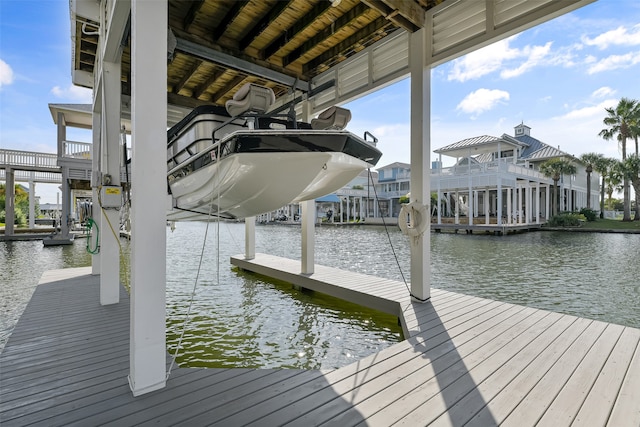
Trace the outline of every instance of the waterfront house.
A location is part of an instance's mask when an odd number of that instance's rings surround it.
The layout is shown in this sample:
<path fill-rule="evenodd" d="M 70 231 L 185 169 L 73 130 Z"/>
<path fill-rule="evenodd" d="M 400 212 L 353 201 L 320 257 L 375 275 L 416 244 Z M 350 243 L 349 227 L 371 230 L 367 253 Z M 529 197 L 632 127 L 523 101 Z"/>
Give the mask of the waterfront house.
<path fill-rule="evenodd" d="M 468 138 L 433 151 L 440 156 L 431 170 L 431 191 L 437 193 L 438 204 L 437 217 L 432 220 L 440 224 L 446 222 L 477 224 L 525 224 L 545 222 L 550 216 L 550 198 L 553 194 L 553 180 L 540 172 L 540 165 L 547 160 L 554 158 L 564 158 L 577 165 L 577 173 L 571 176 L 563 175 L 558 183 L 559 189 L 559 211 L 576 211 L 587 206 L 587 177 L 584 165 L 575 157 L 531 136 L 531 128 L 523 123 L 515 127 L 514 136 L 504 134 L 499 137 L 485 135 Z M 600 176 L 594 172 L 591 176 L 591 206 L 598 207 L 598 192 Z M 454 166 L 442 167 L 442 155 L 455 158 Z M 461 216 L 468 217 L 463 222 Z"/>

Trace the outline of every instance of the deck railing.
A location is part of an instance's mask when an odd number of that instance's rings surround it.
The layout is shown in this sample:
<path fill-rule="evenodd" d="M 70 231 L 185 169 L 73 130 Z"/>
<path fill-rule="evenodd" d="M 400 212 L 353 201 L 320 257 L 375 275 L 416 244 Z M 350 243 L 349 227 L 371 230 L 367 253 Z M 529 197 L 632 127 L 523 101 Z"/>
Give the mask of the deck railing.
<path fill-rule="evenodd" d="M 10 167 L 22 167 L 42 169 L 53 169 L 58 170 L 57 161 L 57 154 L 53 153 L 42 153 L 17 150 L 12 150 L 2 149 L 0 152 L 0 165 L 4 165 Z"/>
<path fill-rule="evenodd" d="M 84 159 L 88 160 L 92 159 L 92 148 L 93 144 L 89 143 L 80 142 L 72 141 L 63 141 L 63 157 L 69 158 Z"/>

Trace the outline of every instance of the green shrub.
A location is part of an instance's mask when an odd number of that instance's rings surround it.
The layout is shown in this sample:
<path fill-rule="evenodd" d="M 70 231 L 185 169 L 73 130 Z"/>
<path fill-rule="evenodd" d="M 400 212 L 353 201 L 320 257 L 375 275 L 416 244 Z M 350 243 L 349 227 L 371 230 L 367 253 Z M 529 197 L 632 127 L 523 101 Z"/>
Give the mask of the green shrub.
<path fill-rule="evenodd" d="M 597 214 L 595 211 L 589 208 L 582 208 L 579 213 L 583 215 L 586 219 L 586 220 L 591 222 L 596 220 Z"/>
<path fill-rule="evenodd" d="M 586 221 L 585 215 L 577 213 L 562 213 L 552 217 L 548 222 L 548 225 L 554 227 L 565 227 L 580 226 L 582 222 Z"/>

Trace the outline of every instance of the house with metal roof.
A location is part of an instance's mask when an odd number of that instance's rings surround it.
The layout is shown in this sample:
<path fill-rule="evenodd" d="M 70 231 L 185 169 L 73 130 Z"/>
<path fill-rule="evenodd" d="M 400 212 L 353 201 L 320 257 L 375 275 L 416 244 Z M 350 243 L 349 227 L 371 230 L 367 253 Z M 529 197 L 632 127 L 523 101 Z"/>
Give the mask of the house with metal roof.
<path fill-rule="evenodd" d="M 465 139 L 435 150 L 439 157 L 432 170 L 431 179 L 431 191 L 437 193 L 438 205 L 436 223 L 442 224 L 447 222 L 491 225 L 539 224 L 550 217 L 550 199 L 553 194 L 553 181 L 539 171 L 541 163 L 552 158 L 566 158 L 577 165 L 578 173 L 574 175 L 562 175 L 559 182 L 559 205 L 561 211 L 574 211 L 587 206 L 587 176 L 583 166 L 577 158 L 531 136 L 531 128 L 522 123 L 515 127 L 514 136 L 504 134 L 500 137 L 484 135 Z M 457 159 L 455 165 L 445 168 L 441 167 L 443 155 Z M 599 188 L 600 175 L 591 173 L 591 189 Z M 590 194 L 591 206 L 598 206 L 598 190 Z"/>

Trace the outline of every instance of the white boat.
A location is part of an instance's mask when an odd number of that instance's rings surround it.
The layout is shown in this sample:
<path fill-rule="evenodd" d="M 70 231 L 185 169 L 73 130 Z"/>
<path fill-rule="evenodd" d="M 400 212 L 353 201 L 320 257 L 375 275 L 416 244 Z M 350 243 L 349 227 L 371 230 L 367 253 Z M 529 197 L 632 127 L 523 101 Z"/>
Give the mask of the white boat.
<path fill-rule="evenodd" d="M 310 124 L 270 117 L 262 113 L 268 101 L 257 107 L 254 99 L 245 103 L 251 105 L 249 111 L 228 102 L 227 110 L 213 106 L 198 107 L 187 117 L 168 131 L 168 183 L 172 201 L 167 220 L 201 220 L 211 215 L 227 218 L 244 218 L 275 210 L 289 203 L 315 199 L 340 189 L 354 178 L 364 169 L 375 166 L 382 153 L 373 144 L 341 128 L 351 118 L 348 111 L 334 106 Z M 274 94 L 267 88 L 252 85 L 244 92 L 249 98 L 258 92 L 258 104 Z M 244 98 L 240 97 L 235 104 L 244 103 Z"/>

